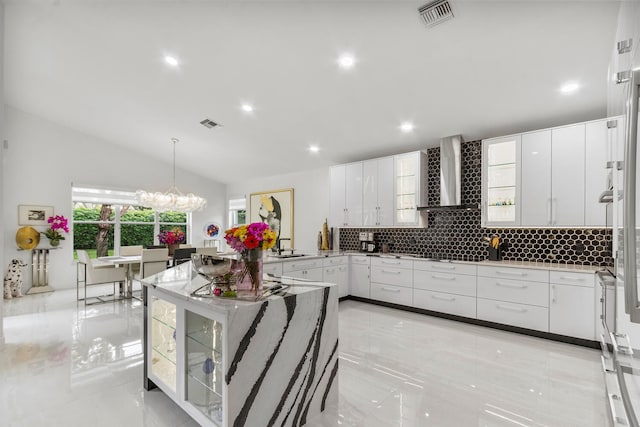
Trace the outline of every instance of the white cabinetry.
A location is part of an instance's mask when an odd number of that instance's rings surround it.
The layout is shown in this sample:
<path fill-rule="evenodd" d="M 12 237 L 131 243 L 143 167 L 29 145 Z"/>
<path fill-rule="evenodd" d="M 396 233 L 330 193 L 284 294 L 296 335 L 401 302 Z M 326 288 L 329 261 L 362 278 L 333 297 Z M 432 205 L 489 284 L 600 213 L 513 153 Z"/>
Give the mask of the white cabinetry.
<path fill-rule="evenodd" d="M 412 306 L 412 299 L 413 263 L 411 260 L 391 258 L 373 258 L 371 262 L 371 272 L 370 276 L 371 288 L 371 299 L 409 306 Z"/>
<path fill-rule="evenodd" d="M 331 216 L 333 223 L 342 226 L 362 226 L 363 190 L 363 166 L 361 162 L 349 164 L 333 166 L 330 170 L 330 184 L 331 188 L 330 207 Z"/>
<path fill-rule="evenodd" d="M 549 272 L 544 270 L 478 266 L 478 275 L 477 318 L 488 321 L 548 332 L 549 328 L 548 308 Z"/>
<path fill-rule="evenodd" d="M 584 224 L 585 200 L 585 123 L 573 125 L 552 129 L 552 174 L 551 178 L 552 188 L 551 194 L 552 200 L 552 226 L 575 226 Z"/>
<path fill-rule="evenodd" d="M 394 161 L 393 157 L 386 157 L 363 162 L 363 226 L 392 226 L 394 222 Z"/>
<path fill-rule="evenodd" d="M 413 305 L 419 308 L 472 318 L 476 318 L 476 265 L 470 265 L 425 261 L 414 261 L 413 296 Z"/>
<path fill-rule="evenodd" d="M 283 262 L 283 276 L 312 281 L 323 281 L 323 268 L 321 259 L 316 259 L 314 260 Z"/>
<path fill-rule="evenodd" d="M 522 162 L 521 166 L 522 170 L 521 187 L 522 193 L 521 200 L 522 208 L 520 225 L 527 226 L 551 225 L 551 130 L 543 130 L 522 135 L 522 146 L 521 150 Z"/>
<path fill-rule="evenodd" d="M 593 340 L 595 336 L 595 279 L 593 274 L 581 273 L 551 272 L 550 279 L 550 295 L 549 332 L 574 337 Z"/>
<path fill-rule="evenodd" d="M 323 281 L 325 282 L 337 284 L 339 288 L 339 298 L 349 295 L 349 278 L 348 271 L 349 273 L 348 256 L 341 256 L 339 257 L 329 257 L 324 259 L 323 264 Z"/>
<path fill-rule="evenodd" d="M 263 263 L 263 272 L 264 273 L 277 277 L 281 277 L 283 272 L 282 263 L 283 262 L 271 262 L 267 263 Z"/>
<path fill-rule="evenodd" d="M 519 224 L 520 214 L 520 135 L 491 139 L 482 141 L 483 153 L 482 158 L 483 166 L 482 181 L 482 218 L 483 226 L 513 226 Z"/>
<path fill-rule="evenodd" d="M 426 227 L 426 214 L 421 214 L 417 209 L 418 206 L 423 206 L 426 204 L 427 184 L 427 160 L 426 153 L 419 151 L 394 156 L 395 166 L 395 225 L 404 226 L 421 225 Z"/>
<path fill-rule="evenodd" d="M 370 257 L 366 256 L 351 256 L 350 274 L 349 287 L 351 295 L 364 298 L 370 298 L 370 281 L 369 277 L 370 269 Z"/>

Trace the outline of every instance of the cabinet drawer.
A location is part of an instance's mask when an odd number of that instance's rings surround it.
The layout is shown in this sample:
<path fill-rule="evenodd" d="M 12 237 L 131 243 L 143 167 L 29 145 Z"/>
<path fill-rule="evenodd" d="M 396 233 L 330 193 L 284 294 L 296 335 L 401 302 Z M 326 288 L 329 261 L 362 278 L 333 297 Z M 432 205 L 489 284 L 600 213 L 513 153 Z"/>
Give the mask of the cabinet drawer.
<path fill-rule="evenodd" d="M 323 281 L 323 268 L 310 268 L 312 269 L 296 270 L 297 271 L 284 272 L 284 276 L 287 277 L 300 279 L 308 281 L 316 281 L 320 282 Z"/>
<path fill-rule="evenodd" d="M 476 275 L 477 268 L 476 265 L 464 264 L 447 262 L 427 261 L 414 261 L 414 270 L 421 270 L 437 272 L 442 272 L 459 274 L 472 275 Z"/>
<path fill-rule="evenodd" d="M 420 308 L 437 312 L 445 313 L 472 318 L 476 318 L 476 298 L 467 296 L 455 295 L 418 289 L 413 289 L 413 301 L 414 307 Z"/>
<path fill-rule="evenodd" d="M 413 261 L 411 260 L 394 258 L 388 257 L 390 258 L 384 257 L 373 257 L 371 263 L 372 267 L 388 267 L 408 269 L 413 269 Z"/>
<path fill-rule="evenodd" d="M 386 284 L 411 288 L 413 283 L 413 271 L 399 268 L 386 266 L 382 267 L 378 266 L 371 266 L 371 282 Z"/>
<path fill-rule="evenodd" d="M 594 287 L 595 279 L 595 274 L 593 273 L 564 272 L 557 271 L 550 271 L 550 283 L 563 284 L 577 286 Z"/>
<path fill-rule="evenodd" d="M 351 256 L 350 258 L 350 262 L 355 264 L 364 265 L 369 265 L 370 263 L 370 257 L 366 256 Z"/>
<path fill-rule="evenodd" d="M 278 262 L 275 263 L 267 263 L 263 264 L 263 273 L 265 273 L 273 275 L 277 277 L 281 277 L 283 272 L 282 263 Z"/>
<path fill-rule="evenodd" d="M 477 296 L 483 298 L 537 306 L 548 307 L 549 293 L 549 286 L 547 283 L 524 281 L 491 278 L 489 277 L 478 277 Z"/>
<path fill-rule="evenodd" d="M 549 282 L 549 270 L 529 269 L 506 267 L 484 266 L 478 266 L 478 276 L 499 278 L 530 281 L 541 282 Z"/>
<path fill-rule="evenodd" d="M 337 265 L 342 265 L 347 263 L 347 257 L 343 256 L 340 256 L 336 257 L 328 257 L 323 259 L 323 266 L 325 267 Z"/>
<path fill-rule="evenodd" d="M 548 332 L 548 308 L 529 305 L 497 301 L 477 298 L 477 318 L 483 320 L 509 325 L 530 329 Z"/>
<path fill-rule="evenodd" d="M 371 291 L 371 299 L 409 306 L 412 306 L 412 290 L 409 288 L 384 284 L 375 283 L 371 283 L 370 293 Z"/>
<path fill-rule="evenodd" d="M 316 259 L 312 260 L 298 261 L 283 262 L 283 273 L 295 271 L 305 270 L 322 267 L 322 259 Z"/>
<path fill-rule="evenodd" d="M 439 272 L 414 270 L 414 278 L 413 285 L 414 289 L 419 289 L 450 293 L 459 295 L 476 296 L 476 276 L 462 275 Z"/>

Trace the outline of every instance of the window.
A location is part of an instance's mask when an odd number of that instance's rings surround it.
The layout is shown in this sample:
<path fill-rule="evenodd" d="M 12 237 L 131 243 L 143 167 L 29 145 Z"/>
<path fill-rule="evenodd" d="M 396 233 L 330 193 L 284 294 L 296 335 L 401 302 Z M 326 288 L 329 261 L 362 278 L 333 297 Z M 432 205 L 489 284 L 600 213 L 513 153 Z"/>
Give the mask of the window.
<path fill-rule="evenodd" d="M 157 236 L 161 231 L 176 228 L 182 229 L 190 242 L 190 231 L 191 215 L 183 212 L 166 212 L 158 213 L 149 208 L 137 205 L 135 192 L 89 188 L 72 187 L 73 213 L 73 235 L 74 257 L 77 259 L 76 250 L 81 249 L 86 250 L 92 258 L 117 254 L 121 246 L 131 246 L 138 245 L 147 246 L 159 244 Z"/>
<path fill-rule="evenodd" d="M 229 199 L 229 226 L 231 227 L 239 225 L 246 224 L 246 198 Z"/>

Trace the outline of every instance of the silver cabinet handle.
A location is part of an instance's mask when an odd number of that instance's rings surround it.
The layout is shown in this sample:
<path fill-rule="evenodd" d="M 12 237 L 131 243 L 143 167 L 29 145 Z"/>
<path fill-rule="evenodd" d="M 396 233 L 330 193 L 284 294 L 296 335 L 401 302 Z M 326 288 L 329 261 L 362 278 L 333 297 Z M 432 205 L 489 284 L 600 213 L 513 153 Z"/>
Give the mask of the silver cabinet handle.
<path fill-rule="evenodd" d="M 557 223 L 557 198 L 552 198 L 552 205 L 553 205 L 551 210 L 552 214 L 552 225 L 556 225 Z"/>
<path fill-rule="evenodd" d="M 454 276 L 447 276 L 435 275 L 430 276 L 435 279 L 452 281 L 456 280 L 456 277 Z"/>
<path fill-rule="evenodd" d="M 556 286 L 554 285 L 551 286 L 552 296 L 552 302 L 556 302 L 557 301 L 556 292 Z"/>
<path fill-rule="evenodd" d="M 335 268 L 327 268 L 326 270 L 325 268 L 325 273 L 329 273 L 330 274 L 335 272 Z"/>
<path fill-rule="evenodd" d="M 578 281 L 582 281 L 586 280 L 584 278 L 576 277 L 564 276 L 560 276 L 560 280 Z"/>
<path fill-rule="evenodd" d="M 348 210 L 346 207 L 344 210 L 345 215 L 344 213 L 344 225 L 348 225 Z"/>
<path fill-rule="evenodd" d="M 447 270 L 455 270 L 456 268 L 456 266 L 450 265 L 446 265 L 434 264 L 433 263 L 432 268 L 436 269 Z"/>
<path fill-rule="evenodd" d="M 527 312 L 528 310 L 529 309 L 522 308 L 518 308 L 500 305 L 501 304 L 496 304 L 496 308 L 508 311 L 523 313 Z"/>
<path fill-rule="evenodd" d="M 432 294 L 431 296 L 433 300 L 434 299 L 446 301 L 451 301 L 449 302 L 455 301 L 455 298 L 453 297 L 446 297 Z"/>
<path fill-rule="evenodd" d="M 398 289 L 393 289 L 382 287 L 381 290 L 383 291 L 390 292 L 399 293 L 402 292 Z"/>
<path fill-rule="evenodd" d="M 550 226 L 552 223 L 552 216 L 551 209 L 552 211 L 551 202 L 551 198 L 547 198 L 547 222 Z"/>
<path fill-rule="evenodd" d="M 382 269 L 384 270 L 381 270 L 382 273 L 393 274 L 401 274 L 401 272 L 400 271 L 386 270 Z"/>
<path fill-rule="evenodd" d="M 528 285 L 520 285 L 508 283 L 499 282 L 495 282 L 496 286 L 505 287 L 511 288 L 524 289 L 528 288 Z"/>
<path fill-rule="evenodd" d="M 391 261 L 381 260 L 381 264 L 398 265 L 402 263 L 399 261 Z"/>
<path fill-rule="evenodd" d="M 528 275 L 528 273 L 516 272 L 511 271 L 507 271 L 497 270 L 496 273 L 497 274 L 505 275 L 510 276 L 514 276 L 523 277 Z"/>

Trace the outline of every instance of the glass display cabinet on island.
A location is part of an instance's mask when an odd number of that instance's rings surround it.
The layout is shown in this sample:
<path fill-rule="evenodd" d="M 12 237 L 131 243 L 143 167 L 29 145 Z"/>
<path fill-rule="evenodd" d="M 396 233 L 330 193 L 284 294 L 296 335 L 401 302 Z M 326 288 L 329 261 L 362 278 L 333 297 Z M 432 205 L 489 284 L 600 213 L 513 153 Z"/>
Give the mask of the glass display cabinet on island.
<path fill-rule="evenodd" d="M 177 402 L 183 402 L 182 407 L 189 415 L 201 425 L 211 425 L 224 426 L 225 398 L 226 390 L 223 386 L 224 376 L 223 350 L 224 340 L 223 318 L 218 314 L 207 310 L 202 311 L 197 307 L 186 309 L 184 302 L 145 287 L 147 294 L 148 325 L 147 360 L 147 375 L 152 384 L 146 388 L 151 389 L 155 384 Z"/>
<path fill-rule="evenodd" d="M 483 226 L 494 225 L 518 225 L 519 221 L 520 196 L 519 192 L 520 182 L 520 168 L 519 164 L 520 152 L 520 136 L 497 138 L 483 141 L 483 172 L 482 176 L 483 184 Z"/>

